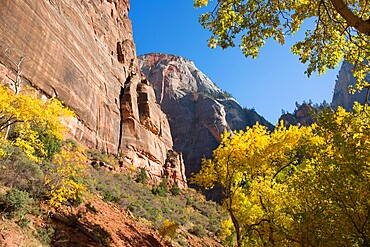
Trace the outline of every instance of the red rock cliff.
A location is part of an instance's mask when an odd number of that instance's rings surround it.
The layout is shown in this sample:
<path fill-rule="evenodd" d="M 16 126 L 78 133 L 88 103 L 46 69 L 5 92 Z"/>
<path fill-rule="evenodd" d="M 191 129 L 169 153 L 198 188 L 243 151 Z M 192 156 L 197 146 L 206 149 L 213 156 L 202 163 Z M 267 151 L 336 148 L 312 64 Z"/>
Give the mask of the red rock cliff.
<path fill-rule="evenodd" d="M 157 105 L 152 87 L 141 75 L 138 69 L 135 47 L 133 40 L 131 22 L 128 17 L 129 0 L 100 0 L 82 1 L 60 0 L 39 1 L 27 0 L 3 0 L 0 6 L 0 81 L 9 84 L 22 80 L 22 85 L 27 84 L 33 86 L 47 96 L 55 96 L 76 112 L 77 118 L 69 124 L 71 134 L 79 141 L 83 141 L 88 147 L 103 149 L 110 153 L 124 153 L 127 162 L 137 166 L 145 166 L 154 179 L 164 174 L 167 154 L 173 145 L 167 118 Z"/>

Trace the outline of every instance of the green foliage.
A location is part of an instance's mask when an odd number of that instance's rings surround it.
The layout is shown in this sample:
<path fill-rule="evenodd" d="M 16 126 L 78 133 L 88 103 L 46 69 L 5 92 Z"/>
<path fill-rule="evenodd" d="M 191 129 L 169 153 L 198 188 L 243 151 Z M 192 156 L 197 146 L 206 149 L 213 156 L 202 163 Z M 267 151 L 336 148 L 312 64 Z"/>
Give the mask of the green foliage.
<path fill-rule="evenodd" d="M 69 146 L 71 150 L 76 150 L 80 147 L 79 146 L 76 140 L 74 139 L 68 138 L 64 141 L 64 145 L 68 146 L 68 148 Z"/>
<path fill-rule="evenodd" d="M 180 191 L 181 191 L 179 187 L 178 188 L 178 184 L 174 182 L 170 190 L 171 194 L 174 196 L 180 195 Z"/>
<path fill-rule="evenodd" d="M 19 189 L 13 188 L 0 197 L 0 205 L 3 210 L 1 211 L 7 212 L 12 217 L 20 217 L 20 221 L 28 211 L 33 200 L 29 195 L 27 192 L 18 190 Z"/>
<path fill-rule="evenodd" d="M 56 153 L 60 152 L 63 143 L 61 139 L 60 139 L 56 136 L 48 131 L 47 128 L 40 128 L 36 126 L 34 128 L 38 135 L 38 137 L 43 145 L 44 150 L 43 151 L 39 150 L 38 151 L 37 155 L 40 157 L 44 157 L 48 159 L 52 158 L 52 156 Z"/>
<path fill-rule="evenodd" d="M 153 194 L 156 195 L 164 197 L 166 197 L 168 192 L 167 180 L 165 179 L 163 179 L 159 184 L 158 186 L 153 188 L 152 191 Z"/>
<path fill-rule="evenodd" d="M 112 167 L 117 163 L 117 157 L 114 156 L 106 153 L 102 148 L 101 150 L 95 149 L 91 149 L 87 150 L 87 157 L 92 160 L 97 161 L 103 162 L 109 166 L 113 166 Z"/>
<path fill-rule="evenodd" d="M 37 238 L 45 244 L 50 245 L 52 241 L 52 238 L 55 233 L 55 231 L 52 227 L 48 227 L 46 228 L 41 228 L 37 229 L 36 234 L 35 234 Z"/>
<path fill-rule="evenodd" d="M 232 94 L 226 91 L 222 90 L 221 92 L 215 93 L 210 93 L 207 91 L 200 91 L 199 94 L 201 94 L 215 100 L 222 99 L 228 99 L 233 98 Z"/>
<path fill-rule="evenodd" d="M 201 15 L 199 20 L 203 27 L 211 31 L 212 35 L 208 42 L 211 49 L 217 46 L 224 48 L 236 46 L 235 40 L 240 39 L 239 46 L 246 57 L 256 58 L 259 53 L 259 49 L 264 46 L 267 40 L 272 39 L 283 45 L 287 36 L 292 36 L 302 28 L 307 26 L 307 30 L 301 30 L 305 37 L 291 47 L 292 53 L 298 55 L 302 63 L 309 63 L 306 72 L 309 76 L 316 71 L 320 74 L 325 73 L 326 69 L 332 69 L 343 59 L 355 65 L 354 74 L 358 80 L 357 89 L 369 85 L 364 76 L 370 71 L 370 39 L 370 24 L 368 20 L 370 16 L 370 6 L 367 2 L 361 1 L 310 1 L 306 0 L 298 1 L 237 1 L 220 0 L 213 4 L 213 10 Z M 209 0 L 194 0 L 194 7 L 208 6 Z"/>
<path fill-rule="evenodd" d="M 13 187 L 23 191 L 27 191 L 32 197 L 38 197 L 42 192 L 42 186 L 44 177 L 44 173 L 41 168 L 40 165 L 29 159 L 22 149 L 18 147 L 8 146 L 4 146 L 6 147 L 1 147 L 5 154 L 0 160 L 0 182 L 4 185 L 9 187 Z"/>
<path fill-rule="evenodd" d="M 104 195 L 103 200 L 107 202 L 118 202 L 119 200 L 119 198 L 117 196 L 113 195 L 111 191 L 105 191 Z"/>
<path fill-rule="evenodd" d="M 142 184 L 146 184 L 149 178 L 148 176 L 145 168 L 141 167 L 138 171 L 135 178 L 135 181 Z"/>

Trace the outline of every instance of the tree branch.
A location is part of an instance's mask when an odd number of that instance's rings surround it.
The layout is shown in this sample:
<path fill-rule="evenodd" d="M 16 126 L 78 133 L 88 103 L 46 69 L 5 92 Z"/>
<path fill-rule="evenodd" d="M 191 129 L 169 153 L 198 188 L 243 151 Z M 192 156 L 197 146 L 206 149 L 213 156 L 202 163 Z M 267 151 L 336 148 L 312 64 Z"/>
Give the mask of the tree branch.
<path fill-rule="evenodd" d="M 348 25 L 354 28 L 359 31 L 359 32 L 368 36 L 370 36 L 370 19 L 366 20 L 364 20 L 353 13 L 349 8 L 346 3 L 342 0 L 331 0 L 333 6 L 336 10 L 342 17 L 344 19 L 347 21 Z"/>

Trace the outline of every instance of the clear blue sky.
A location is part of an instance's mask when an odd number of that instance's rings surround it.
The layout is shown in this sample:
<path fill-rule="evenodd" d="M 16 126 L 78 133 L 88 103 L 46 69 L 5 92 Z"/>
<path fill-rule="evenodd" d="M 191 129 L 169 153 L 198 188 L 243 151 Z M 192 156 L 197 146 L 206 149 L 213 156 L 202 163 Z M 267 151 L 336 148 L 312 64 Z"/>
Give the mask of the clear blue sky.
<path fill-rule="evenodd" d="M 315 103 L 320 103 L 324 100 L 331 102 L 335 81 L 339 68 L 332 70 L 321 76 L 314 75 L 309 78 L 304 74 L 306 66 L 300 63 L 297 56 L 292 55 L 289 50 L 293 40 L 287 40 L 287 44 L 282 46 L 275 42 L 268 42 L 257 59 L 245 58 L 238 47 L 225 49 L 209 49 L 206 43 L 211 34 L 198 23 L 198 16 L 207 9 L 193 9 L 193 0 L 161 0 L 157 1 L 147 0 L 131 0 L 131 9 L 129 15 L 133 25 L 133 33 L 138 55 L 154 52 L 179 55 L 193 61 L 198 68 L 223 90 L 229 91 L 243 107 L 253 108 L 273 124 L 277 122 L 282 110 L 293 112 L 296 101 L 300 102 L 311 100 Z"/>

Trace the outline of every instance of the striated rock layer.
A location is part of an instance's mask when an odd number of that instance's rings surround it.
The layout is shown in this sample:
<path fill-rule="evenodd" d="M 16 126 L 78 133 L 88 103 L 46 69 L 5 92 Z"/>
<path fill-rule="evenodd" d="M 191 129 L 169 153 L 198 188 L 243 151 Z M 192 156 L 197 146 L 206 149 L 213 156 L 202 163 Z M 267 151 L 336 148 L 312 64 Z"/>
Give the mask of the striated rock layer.
<path fill-rule="evenodd" d="M 70 128 L 70 134 L 79 141 L 84 142 L 88 147 L 102 149 L 110 153 L 123 153 L 126 157 L 126 161 L 135 166 L 145 166 L 154 179 L 162 176 L 165 172 L 167 153 L 173 145 L 167 118 L 156 103 L 154 92 L 148 81 L 139 72 L 133 39 L 131 22 L 128 17 L 129 0 L 100 0 L 82 1 L 60 0 L 39 1 L 23 0 L 3 0 L 0 6 L 0 81 L 14 86 L 18 90 L 18 83 L 31 85 L 48 97 L 56 97 L 76 112 L 77 118 L 68 124 Z M 178 182 L 185 186 L 184 181 Z"/>
<path fill-rule="evenodd" d="M 186 176 L 190 177 L 193 172 L 199 172 L 201 160 L 204 157 L 210 158 L 214 149 L 219 145 L 220 139 L 220 134 L 226 131 L 245 129 L 247 126 L 251 126 L 258 122 L 272 129 L 274 127 L 253 110 L 246 109 L 241 107 L 238 102 L 227 93 L 218 88 L 209 78 L 196 68 L 193 62 L 184 58 L 178 56 L 162 54 L 148 54 L 139 57 L 139 63 L 141 70 L 152 83 L 156 94 L 157 102 L 161 105 L 162 109 L 168 116 L 174 143 L 174 148 L 183 152 L 186 169 Z"/>

